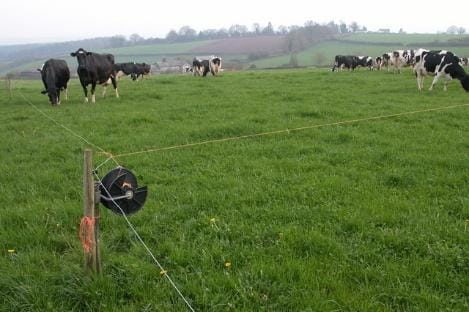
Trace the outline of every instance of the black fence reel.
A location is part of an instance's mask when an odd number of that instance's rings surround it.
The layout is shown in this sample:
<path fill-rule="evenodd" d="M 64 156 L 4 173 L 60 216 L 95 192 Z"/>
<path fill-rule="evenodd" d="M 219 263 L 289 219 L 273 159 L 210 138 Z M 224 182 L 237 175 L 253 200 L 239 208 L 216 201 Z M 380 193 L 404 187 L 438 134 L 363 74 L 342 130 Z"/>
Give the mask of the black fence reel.
<path fill-rule="evenodd" d="M 109 172 L 102 178 L 100 186 L 100 200 L 103 205 L 115 213 L 119 215 L 123 214 L 127 215 L 135 213 L 143 207 L 147 197 L 147 186 L 138 187 L 137 179 L 133 173 L 124 167 L 117 167 Z"/>

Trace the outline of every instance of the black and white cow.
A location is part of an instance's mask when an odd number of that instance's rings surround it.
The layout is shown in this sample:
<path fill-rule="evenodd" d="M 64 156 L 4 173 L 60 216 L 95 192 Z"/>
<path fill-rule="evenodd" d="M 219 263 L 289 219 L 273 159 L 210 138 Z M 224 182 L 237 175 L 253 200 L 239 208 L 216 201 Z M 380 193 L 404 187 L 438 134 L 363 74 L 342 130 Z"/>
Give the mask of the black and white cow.
<path fill-rule="evenodd" d="M 387 71 L 389 71 L 389 66 L 393 64 L 392 63 L 393 57 L 392 59 L 393 53 L 391 52 L 387 52 L 382 55 L 381 62 L 379 66 L 379 68 L 380 70 L 383 66 L 386 67 Z"/>
<path fill-rule="evenodd" d="M 368 67 L 369 70 L 373 70 L 373 61 L 372 57 L 366 56 L 358 56 L 356 59 L 357 66 Z"/>
<path fill-rule="evenodd" d="M 392 52 L 392 63 L 394 67 L 393 71 L 397 71 L 399 73 L 401 72 L 401 68 L 407 66 L 413 66 L 415 62 L 415 51 L 413 50 L 397 50 Z"/>
<path fill-rule="evenodd" d="M 91 83 L 91 102 L 95 104 L 95 89 L 97 84 L 103 85 L 103 98 L 105 95 L 107 87 L 111 82 L 115 90 L 116 98 L 119 97 L 117 86 L 115 69 L 114 68 L 114 56 L 111 54 L 99 54 L 86 51 L 81 48 L 74 52 L 70 55 L 77 58 L 78 64 L 77 72 L 85 95 L 85 102 L 88 102 L 88 91 L 87 86 Z"/>
<path fill-rule="evenodd" d="M 114 64 L 114 70 L 116 74 L 116 78 L 117 80 L 125 76 L 131 76 L 132 80 L 136 80 L 135 74 L 137 70 L 135 62 L 130 62 L 126 63 L 118 63 Z"/>
<path fill-rule="evenodd" d="M 433 75 L 435 76 L 429 90 L 432 90 L 434 86 L 441 77 L 445 77 L 444 88 L 445 92 L 447 89 L 447 82 L 452 79 L 456 79 L 460 80 L 462 86 L 466 92 L 469 92 L 469 75 L 466 74 L 460 63 L 460 59 L 451 52 L 443 51 L 423 51 L 421 54 L 416 56 L 416 64 L 414 68 L 417 80 L 418 87 L 419 91 L 423 89 L 423 80 L 426 75 Z"/>
<path fill-rule="evenodd" d="M 381 70 L 382 62 L 383 58 L 380 56 L 379 56 L 375 58 L 374 63 L 375 61 L 375 66 L 377 70 Z"/>
<path fill-rule="evenodd" d="M 184 64 L 182 67 L 182 73 L 186 73 L 193 72 L 193 67 L 189 64 Z"/>
<path fill-rule="evenodd" d="M 70 77 L 70 71 L 67 64 L 64 60 L 54 59 L 48 59 L 43 65 L 41 69 L 37 69 L 40 71 L 45 90 L 41 91 L 42 94 L 48 94 L 49 100 L 52 105 L 60 105 L 60 92 L 64 89 L 65 96 L 65 100 L 69 99 L 68 98 L 67 93 L 67 85 L 69 81 Z"/>
<path fill-rule="evenodd" d="M 358 59 L 356 56 L 344 55 L 336 55 L 335 57 L 335 61 L 334 65 L 332 69 L 333 73 L 337 68 L 337 71 L 342 71 L 344 67 L 348 69 L 349 70 L 354 70 L 358 65 Z"/>
<path fill-rule="evenodd" d="M 132 80 L 136 80 L 141 76 L 143 80 L 144 75 L 149 75 L 151 70 L 151 66 L 150 65 L 145 63 L 140 63 L 130 62 L 128 63 L 117 63 L 114 65 L 114 69 L 116 74 L 116 78 L 120 78 L 121 77 L 130 75 Z"/>
<path fill-rule="evenodd" d="M 462 66 L 468 67 L 469 63 L 469 61 L 468 57 L 462 57 L 460 58 Z"/>
<path fill-rule="evenodd" d="M 194 58 L 193 63 L 192 71 L 194 76 L 201 76 L 205 77 L 209 72 L 214 76 L 216 76 L 221 70 L 221 58 L 219 57 L 210 57 L 212 58 L 202 60 L 200 59 Z"/>

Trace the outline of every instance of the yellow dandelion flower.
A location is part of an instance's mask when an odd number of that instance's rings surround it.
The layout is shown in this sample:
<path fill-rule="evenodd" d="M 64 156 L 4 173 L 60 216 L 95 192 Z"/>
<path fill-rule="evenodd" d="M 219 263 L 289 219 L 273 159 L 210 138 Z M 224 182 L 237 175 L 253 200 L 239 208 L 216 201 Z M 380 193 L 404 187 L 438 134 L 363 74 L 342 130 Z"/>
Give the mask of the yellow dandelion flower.
<path fill-rule="evenodd" d="M 211 218 L 210 221 L 211 224 L 214 224 L 216 222 L 216 218 Z"/>
<path fill-rule="evenodd" d="M 15 253 L 15 249 L 8 249 L 8 253 L 11 253 L 9 254 L 14 253 Z"/>
<path fill-rule="evenodd" d="M 228 262 L 224 262 L 226 263 L 224 264 L 226 268 L 230 268 L 231 266 L 231 262 L 227 261 Z"/>
<path fill-rule="evenodd" d="M 160 270 L 160 275 L 163 276 L 167 274 L 167 271 L 166 270 L 162 270 L 161 272 Z"/>

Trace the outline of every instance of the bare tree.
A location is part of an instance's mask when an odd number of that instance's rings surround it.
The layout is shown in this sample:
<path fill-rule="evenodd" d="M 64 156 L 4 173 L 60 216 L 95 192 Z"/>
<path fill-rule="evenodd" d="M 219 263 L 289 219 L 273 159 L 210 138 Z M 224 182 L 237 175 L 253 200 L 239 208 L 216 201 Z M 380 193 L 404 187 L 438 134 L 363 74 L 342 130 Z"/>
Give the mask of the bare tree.
<path fill-rule="evenodd" d="M 252 26 L 253 33 L 257 35 L 259 35 L 261 32 L 261 27 L 259 23 L 254 23 Z"/>
<path fill-rule="evenodd" d="M 197 34 L 197 32 L 189 26 L 186 25 L 186 26 L 181 27 L 178 33 L 178 36 L 180 40 L 188 41 L 193 40 L 196 38 Z"/>
<path fill-rule="evenodd" d="M 466 29 L 464 27 L 460 27 L 457 29 L 457 33 L 461 35 L 466 33 Z"/>
<path fill-rule="evenodd" d="M 242 37 L 246 35 L 248 31 L 247 27 L 243 25 L 235 24 L 236 25 L 232 25 L 228 30 L 230 37 Z"/>
<path fill-rule="evenodd" d="M 458 27 L 454 25 L 450 26 L 447 30 L 447 34 L 457 34 L 458 32 Z"/>
<path fill-rule="evenodd" d="M 145 40 L 143 37 L 136 33 L 129 35 L 129 41 L 133 44 L 135 45 L 136 44 Z"/>
<path fill-rule="evenodd" d="M 359 26 L 357 22 L 353 21 L 349 26 L 349 28 L 350 28 L 352 32 L 354 32 L 358 31 L 360 27 Z"/>
<path fill-rule="evenodd" d="M 282 35 L 284 35 L 288 33 L 288 27 L 284 26 L 285 25 L 280 25 L 278 28 L 278 33 Z"/>
<path fill-rule="evenodd" d="M 274 33 L 274 31 L 273 26 L 271 22 L 268 22 L 268 25 L 262 30 L 262 34 L 267 35 L 273 35 Z"/>
<path fill-rule="evenodd" d="M 343 22 L 341 22 L 339 26 L 340 32 L 340 33 L 344 34 L 349 32 L 348 29 L 347 25 Z"/>
<path fill-rule="evenodd" d="M 170 30 L 166 36 L 166 40 L 170 42 L 172 42 L 177 41 L 178 37 L 178 35 L 176 31 L 174 30 Z"/>

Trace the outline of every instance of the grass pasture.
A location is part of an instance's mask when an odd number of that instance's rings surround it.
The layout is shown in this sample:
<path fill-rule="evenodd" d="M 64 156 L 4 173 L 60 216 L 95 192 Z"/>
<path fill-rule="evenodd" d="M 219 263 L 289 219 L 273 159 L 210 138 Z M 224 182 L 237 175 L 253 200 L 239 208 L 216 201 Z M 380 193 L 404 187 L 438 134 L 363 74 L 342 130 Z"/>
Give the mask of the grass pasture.
<path fill-rule="evenodd" d="M 468 309 L 469 286 L 469 138 L 469 106 L 458 108 L 259 137 L 117 158 L 118 163 L 131 169 L 150 191 L 145 208 L 129 219 L 197 311 L 463 311 Z M 97 104 L 84 104 L 78 80 L 71 82 L 68 102 L 55 109 L 48 104 L 39 81 L 16 81 L 12 100 L 2 88 L 0 95 L 1 143 L 0 234 L 0 311 L 186 311 L 185 306 L 127 227 L 124 220 L 102 207 L 101 230 L 103 274 L 94 278 L 83 274 L 82 248 L 78 239 L 78 226 L 82 213 L 82 156 L 87 145 L 43 117 L 19 96 L 19 91 L 45 113 L 107 151 L 116 154 L 262 132 L 469 103 L 469 98 L 456 80 L 444 92 L 440 83 L 433 92 L 417 92 L 416 82 L 409 70 L 400 75 L 363 71 L 335 73 L 325 70 L 281 70 L 229 73 L 216 78 L 199 79 L 189 76 L 159 76 L 139 82 L 120 81 L 121 99 L 97 97 Z M 114 166 L 107 162 L 98 173 L 103 175 Z M 95 151 L 95 166 L 106 159 Z"/>

